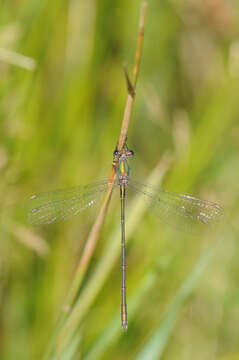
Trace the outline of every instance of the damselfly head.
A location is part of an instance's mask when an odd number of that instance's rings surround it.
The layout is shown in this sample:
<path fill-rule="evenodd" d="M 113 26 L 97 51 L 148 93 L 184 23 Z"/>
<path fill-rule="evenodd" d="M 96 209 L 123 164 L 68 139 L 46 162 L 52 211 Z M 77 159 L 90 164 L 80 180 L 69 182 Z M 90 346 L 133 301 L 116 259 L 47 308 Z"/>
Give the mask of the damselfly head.
<path fill-rule="evenodd" d="M 126 158 L 133 157 L 134 153 L 133 150 L 126 149 L 118 150 L 116 149 L 113 154 L 113 158 L 115 159 Z"/>

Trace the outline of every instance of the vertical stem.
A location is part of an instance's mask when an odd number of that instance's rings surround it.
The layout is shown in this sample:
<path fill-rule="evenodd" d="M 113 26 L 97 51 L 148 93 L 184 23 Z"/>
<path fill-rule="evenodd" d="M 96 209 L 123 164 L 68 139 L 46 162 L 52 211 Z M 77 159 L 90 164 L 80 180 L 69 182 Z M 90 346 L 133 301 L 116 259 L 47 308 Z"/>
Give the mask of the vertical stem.
<path fill-rule="evenodd" d="M 98 216 L 86 241 L 86 244 L 84 249 L 73 280 L 71 289 L 70 289 L 66 300 L 65 307 L 67 309 L 67 313 L 61 311 L 53 338 L 50 343 L 48 351 L 46 355 L 46 359 L 50 359 L 51 350 L 55 351 L 56 346 L 59 345 L 61 336 L 63 333 L 64 342 L 67 343 L 65 334 L 72 320 L 71 314 L 72 315 L 74 309 L 74 304 L 87 268 L 99 238 L 99 235 L 108 206 L 110 200 L 113 187 L 112 185 L 116 177 L 116 165 L 118 164 L 113 163 L 109 179 L 109 185 L 105 201 L 103 204 Z M 145 19 L 146 15 L 147 1 L 143 1 L 141 7 L 138 38 L 135 61 L 133 72 L 133 86 L 135 91 L 136 89 L 137 81 L 141 56 L 142 52 L 142 47 L 144 35 Z M 122 327 L 127 328 L 126 290 L 125 287 L 125 229 L 124 220 L 125 200 L 121 199 L 121 214 L 123 215 L 122 236 L 122 316 Z M 118 149 L 121 150 L 123 148 L 127 135 L 129 124 L 131 117 L 135 95 L 128 94 L 125 110 L 118 142 Z M 125 196 L 125 188 L 121 190 Z M 63 344 L 61 344 L 63 349 Z"/>
<path fill-rule="evenodd" d="M 143 1 L 141 7 L 141 11 L 139 25 L 139 29 L 137 45 L 135 60 L 135 62 L 133 70 L 133 77 L 132 84 L 134 88 L 134 92 L 129 92 L 127 98 L 127 100 L 121 127 L 121 130 L 118 142 L 118 147 L 117 145 L 118 151 L 122 149 L 125 143 L 128 131 L 129 124 L 132 112 L 134 100 L 135 100 L 135 94 L 138 76 L 139 70 L 142 51 L 143 40 L 144 36 L 145 20 L 146 15 L 147 3 L 146 1 Z"/>
<path fill-rule="evenodd" d="M 144 1 L 141 6 L 141 10 L 139 26 L 139 32 L 137 46 L 136 54 L 135 58 L 135 62 L 133 70 L 133 85 L 135 89 L 136 87 L 138 77 L 139 69 L 141 58 L 142 49 L 143 43 L 144 33 L 145 23 L 145 19 L 147 6 L 147 2 L 145 1 Z"/>
<path fill-rule="evenodd" d="M 127 328 L 127 314 L 126 293 L 126 279 L 125 272 L 126 268 L 125 259 L 125 184 L 122 184 L 120 187 L 121 208 L 121 240 L 122 260 L 122 289 L 121 310 L 121 324 L 122 328 L 126 330 Z"/>

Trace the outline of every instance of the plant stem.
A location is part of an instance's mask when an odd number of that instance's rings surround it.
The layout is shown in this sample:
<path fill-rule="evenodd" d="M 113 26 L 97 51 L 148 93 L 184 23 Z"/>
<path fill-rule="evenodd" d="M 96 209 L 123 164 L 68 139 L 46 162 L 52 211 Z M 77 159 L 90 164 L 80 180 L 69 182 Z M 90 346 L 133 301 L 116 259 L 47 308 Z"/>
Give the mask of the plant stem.
<path fill-rule="evenodd" d="M 112 185 L 114 181 L 116 174 L 116 164 L 113 163 L 111 171 L 109 178 L 109 184 L 105 199 L 100 210 L 95 222 L 92 227 L 87 240 L 73 280 L 66 303 L 64 307 L 70 309 L 72 306 L 77 293 L 78 292 L 85 273 L 97 243 L 106 212 L 108 207 L 112 192 Z M 138 75 L 141 56 L 145 22 L 146 2 L 144 1 L 141 7 L 141 12 L 139 26 L 138 42 L 137 46 L 135 62 L 133 72 L 133 80 L 134 88 L 135 90 Z M 134 97 L 129 92 L 127 98 L 124 115 L 122 122 L 121 130 L 118 143 L 118 149 L 122 149 L 127 135 L 129 124 L 132 112 Z"/>
<path fill-rule="evenodd" d="M 49 348 L 46 358 L 49 358 L 56 345 L 57 339 L 61 332 L 68 315 L 73 311 L 75 300 L 80 289 L 81 284 L 95 249 L 109 204 L 116 175 L 116 167 L 117 163 L 113 162 L 111 171 L 109 177 L 109 184 L 106 196 L 95 222 L 92 227 L 88 237 L 86 241 L 84 249 L 78 264 L 72 284 L 68 293 L 67 298 L 63 306 L 64 311 L 61 312 L 57 322 L 55 333 Z M 125 143 L 127 137 L 128 129 L 132 113 L 132 110 L 135 97 L 135 92 L 139 71 L 144 33 L 146 9 L 148 4 L 144 0 L 141 6 L 141 11 L 139 23 L 139 29 L 136 53 L 135 62 L 133 70 L 133 87 L 134 91 L 128 91 L 128 93 L 118 143 L 118 150 L 122 149 Z"/>
<path fill-rule="evenodd" d="M 141 6 L 141 11 L 139 25 L 138 39 L 136 53 L 135 62 L 133 70 L 133 84 L 134 92 L 132 92 L 128 91 L 128 95 L 125 108 L 119 139 L 118 144 L 118 150 L 122 149 L 125 143 L 127 137 L 128 129 L 131 117 L 133 106 L 134 101 L 136 92 L 136 88 L 139 71 L 140 63 L 142 52 L 143 39 L 144 35 L 145 23 L 147 3 L 148 2 L 144 1 Z"/>

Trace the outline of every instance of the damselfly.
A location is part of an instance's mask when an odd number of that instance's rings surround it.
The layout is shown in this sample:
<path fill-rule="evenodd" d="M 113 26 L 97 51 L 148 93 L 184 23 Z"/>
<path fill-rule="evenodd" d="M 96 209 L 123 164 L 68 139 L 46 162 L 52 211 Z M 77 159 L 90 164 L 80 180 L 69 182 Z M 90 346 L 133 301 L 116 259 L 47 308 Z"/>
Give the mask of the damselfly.
<path fill-rule="evenodd" d="M 111 184 L 113 188 L 119 187 L 120 191 L 121 209 L 121 239 L 122 261 L 122 289 L 121 312 L 121 322 L 122 328 L 127 329 L 126 281 L 125 272 L 125 210 L 126 188 L 143 194 L 151 201 L 152 205 L 158 216 L 168 223 L 186 230 L 191 230 L 198 224 L 203 226 L 210 225 L 223 217 L 223 209 L 217 204 L 209 201 L 201 200 L 191 196 L 166 191 L 162 189 L 158 189 L 130 179 L 130 169 L 128 159 L 133 156 L 133 151 L 129 149 L 125 146 L 121 151 L 115 150 L 113 155 L 116 166 L 117 180 Z M 59 221 L 65 220 L 76 215 L 83 210 L 93 205 L 102 193 L 106 191 L 109 185 L 109 180 L 103 180 L 87 186 L 58 190 L 32 195 L 27 203 L 28 211 L 28 221 L 32 224 L 37 225 L 48 224 Z"/>

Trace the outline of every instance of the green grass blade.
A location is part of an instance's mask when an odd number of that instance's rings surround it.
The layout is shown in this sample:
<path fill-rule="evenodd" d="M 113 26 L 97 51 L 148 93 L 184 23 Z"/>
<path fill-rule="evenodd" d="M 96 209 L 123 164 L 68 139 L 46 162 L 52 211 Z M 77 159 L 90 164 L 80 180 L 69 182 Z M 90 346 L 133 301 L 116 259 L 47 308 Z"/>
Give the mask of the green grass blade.
<path fill-rule="evenodd" d="M 99 337 L 95 343 L 92 346 L 89 351 L 84 358 L 86 360 L 92 360 L 100 358 L 104 353 L 109 346 L 116 342 L 119 337 L 124 333 L 119 325 L 119 311 L 118 311 L 113 320 L 103 333 Z M 134 293 L 129 299 L 128 304 L 130 309 L 129 316 L 129 321 L 134 318 L 135 315 L 142 302 L 143 298 L 154 285 L 157 278 L 157 272 L 155 269 L 154 271 L 150 271 L 146 274 L 137 288 Z"/>
<path fill-rule="evenodd" d="M 205 269 L 209 263 L 215 251 L 216 246 L 215 244 L 205 252 L 201 257 L 198 263 L 195 265 L 190 274 L 181 287 L 173 300 L 169 306 L 166 314 L 161 324 L 144 346 L 142 350 L 137 354 L 136 360 L 159 360 L 164 350 L 168 343 L 170 337 L 176 324 L 177 316 L 183 305 L 185 301 L 192 292 L 196 285 L 200 277 Z"/>

